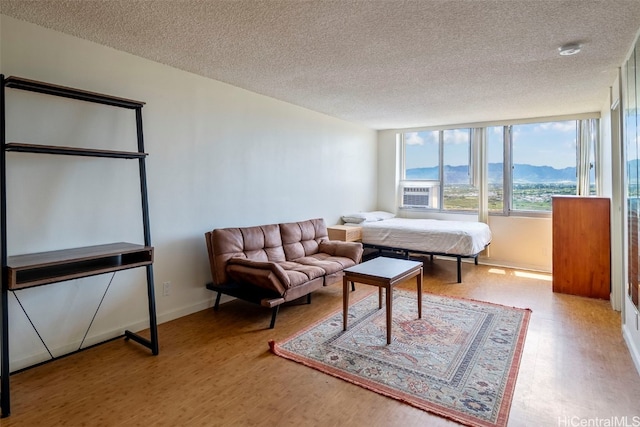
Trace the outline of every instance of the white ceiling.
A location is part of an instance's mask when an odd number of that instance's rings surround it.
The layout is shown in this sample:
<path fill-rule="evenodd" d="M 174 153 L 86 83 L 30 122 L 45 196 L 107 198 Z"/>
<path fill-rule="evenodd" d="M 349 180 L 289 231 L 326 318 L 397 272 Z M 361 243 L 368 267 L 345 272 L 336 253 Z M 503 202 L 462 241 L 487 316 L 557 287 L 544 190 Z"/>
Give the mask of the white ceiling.
<path fill-rule="evenodd" d="M 0 0 L 1 13 L 281 100 L 376 129 L 401 128 L 516 119 L 599 111 L 640 27 L 640 0 L 235 0 L 182 0 L 24 1 Z M 579 55 L 567 57 L 558 56 L 558 46 L 579 41 L 584 47 Z"/>

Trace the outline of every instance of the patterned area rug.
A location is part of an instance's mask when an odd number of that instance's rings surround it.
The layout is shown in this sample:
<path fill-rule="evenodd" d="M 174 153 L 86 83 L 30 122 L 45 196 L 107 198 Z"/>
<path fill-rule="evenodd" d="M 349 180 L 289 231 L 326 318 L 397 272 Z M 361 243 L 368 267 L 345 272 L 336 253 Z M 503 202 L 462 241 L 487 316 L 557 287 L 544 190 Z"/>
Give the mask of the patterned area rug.
<path fill-rule="evenodd" d="M 342 332 L 343 319 L 341 310 L 281 343 L 269 342 L 272 353 L 293 360 L 387 396 L 400 400 L 421 409 L 470 426 L 506 426 L 530 314 L 527 310 L 468 300 L 423 294 L 423 319 L 417 319 L 416 293 L 395 288 L 393 302 L 393 316 L 392 343 L 386 346 L 386 309 L 378 309 L 377 291 L 350 305 L 348 331 Z"/>

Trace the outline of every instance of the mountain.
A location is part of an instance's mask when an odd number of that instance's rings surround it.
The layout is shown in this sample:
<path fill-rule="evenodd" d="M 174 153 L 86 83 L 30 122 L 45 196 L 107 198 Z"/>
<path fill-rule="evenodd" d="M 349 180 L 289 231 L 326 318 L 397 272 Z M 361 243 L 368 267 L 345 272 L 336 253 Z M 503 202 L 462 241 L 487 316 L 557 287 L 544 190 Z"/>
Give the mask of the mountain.
<path fill-rule="evenodd" d="M 640 177 L 638 173 L 640 170 L 640 161 L 637 159 L 632 159 L 627 161 L 627 168 L 626 173 L 629 184 L 637 185 L 640 181 Z"/>
<path fill-rule="evenodd" d="M 556 169 L 549 166 L 534 166 L 526 164 L 515 164 L 513 172 L 513 181 L 517 183 L 529 183 L 533 182 L 538 183 L 552 183 L 571 182 L 575 183 L 577 179 L 576 167 L 569 167 L 561 169 Z"/>
<path fill-rule="evenodd" d="M 558 169 L 548 166 L 537 166 L 526 164 L 515 164 L 513 170 L 513 181 L 516 183 L 551 183 L 572 182 L 576 182 L 576 167 L 571 167 Z M 444 165 L 445 182 L 452 184 L 469 184 L 468 165 L 456 166 Z M 409 180 L 416 179 L 438 180 L 438 167 L 429 167 L 427 168 L 417 168 L 407 169 L 405 178 Z M 501 181 L 503 170 L 503 163 L 489 163 L 488 170 L 489 182 L 497 182 Z"/>

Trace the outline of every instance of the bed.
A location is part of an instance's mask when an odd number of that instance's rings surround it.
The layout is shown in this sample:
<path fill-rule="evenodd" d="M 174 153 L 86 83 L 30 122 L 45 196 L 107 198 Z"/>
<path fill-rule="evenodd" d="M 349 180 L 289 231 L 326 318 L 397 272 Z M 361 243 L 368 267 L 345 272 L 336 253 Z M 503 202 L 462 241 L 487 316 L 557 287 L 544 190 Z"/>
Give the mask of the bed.
<path fill-rule="evenodd" d="M 490 243 L 492 236 L 488 225 L 480 222 L 468 221 L 453 221 L 429 219 L 418 219 L 396 218 L 391 214 L 373 212 L 363 215 L 353 215 L 343 216 L 344 223 L 362 227 L 362 242 L 365 248 L 373 251 L 375 256 L 384 254 L 408 258 L 410 253 L 430 255 L 432 261 L 434 255 L 457 258 L 457 281 L 461 284 L 461 262 L 463 258 L 473 258 L 476 265 L 478 256 Z M 364 217 L 361 222 L 357 222 L 360 216 Z"/>

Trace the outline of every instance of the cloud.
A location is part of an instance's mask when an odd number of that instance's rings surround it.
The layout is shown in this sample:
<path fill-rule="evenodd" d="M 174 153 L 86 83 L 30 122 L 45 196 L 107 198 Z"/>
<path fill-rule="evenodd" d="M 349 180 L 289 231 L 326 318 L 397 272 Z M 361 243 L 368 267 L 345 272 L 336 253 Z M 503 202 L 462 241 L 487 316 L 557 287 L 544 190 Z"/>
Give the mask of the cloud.
<path fill-rule="evenodd" d="M 470 133 L 469 129 L 455 129 L 453 130 L 449 130 L 444 132 L 444 142 L 446 143 L 461 144 L 465 144 L 469 143 L 470 139 Z"/>
<path fill-rule="evenodd" d="M 408 145 L 424 145 L 424 138 L 420 136 L 421 135 L 417 132 L 408 132 L 410 133 L 405 133 L 405 143 Z"/>
<path fill-rule="evenodd" d="M 576 121 L 563 121 L 559 122 L 553 122 L 543 123 L 535 127 L 535 131 L 542 130 L 554 130 L 558 131 L 565 132 L 575 131 L 576 127 Z"/>

